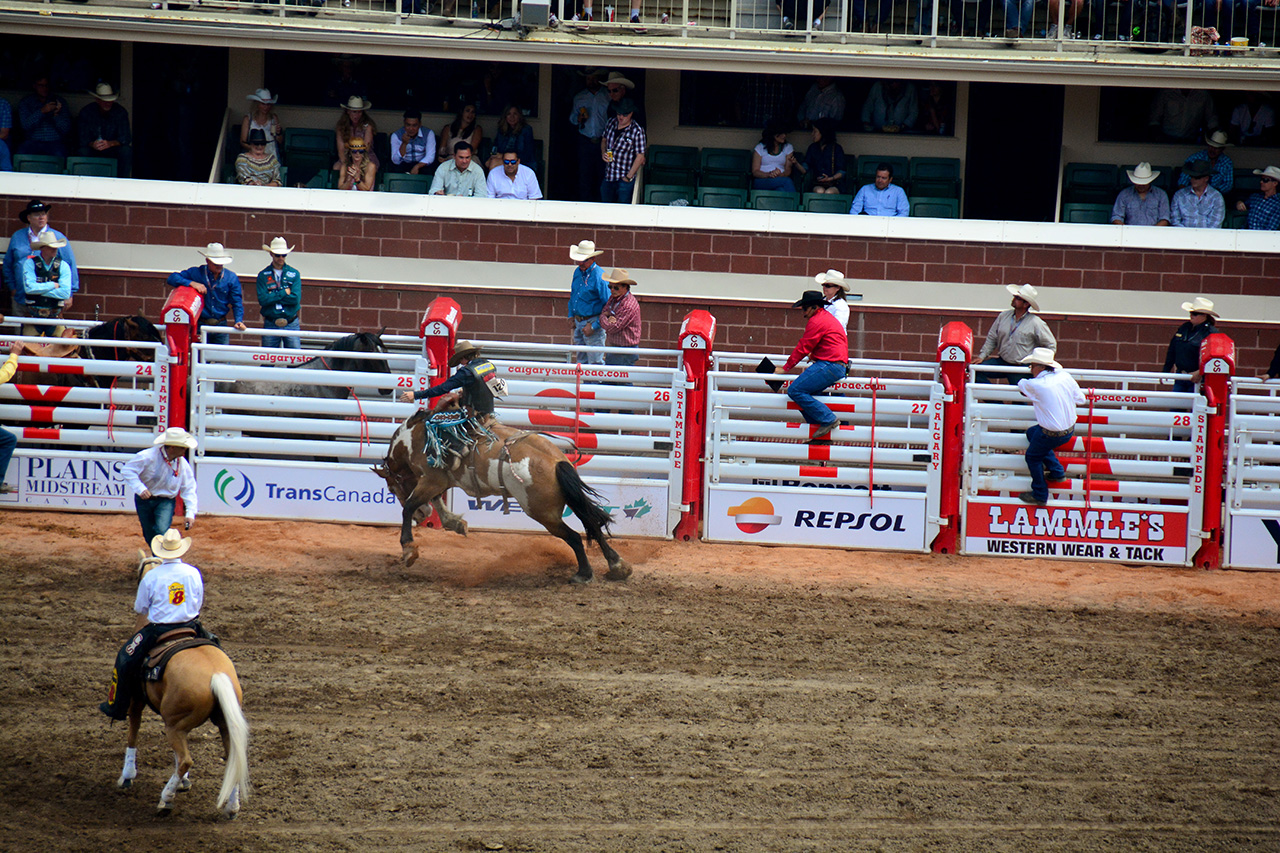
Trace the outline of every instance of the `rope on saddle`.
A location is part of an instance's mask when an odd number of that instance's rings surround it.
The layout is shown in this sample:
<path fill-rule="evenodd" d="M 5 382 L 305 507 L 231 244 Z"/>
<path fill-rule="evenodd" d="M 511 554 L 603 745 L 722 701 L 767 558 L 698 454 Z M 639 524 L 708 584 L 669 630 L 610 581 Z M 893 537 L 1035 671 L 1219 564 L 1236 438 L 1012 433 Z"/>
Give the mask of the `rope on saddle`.
<path fill-rule="evenodd" d="M 442 469 L 450 467 L 454 461 L 471 452 L 481 439 L 486 439 L 490 444 L 498 439 L 479 418 L 459 409 L 448 409 L 423 415 L 424 439 L 423 453 L 429 466 Z"/>

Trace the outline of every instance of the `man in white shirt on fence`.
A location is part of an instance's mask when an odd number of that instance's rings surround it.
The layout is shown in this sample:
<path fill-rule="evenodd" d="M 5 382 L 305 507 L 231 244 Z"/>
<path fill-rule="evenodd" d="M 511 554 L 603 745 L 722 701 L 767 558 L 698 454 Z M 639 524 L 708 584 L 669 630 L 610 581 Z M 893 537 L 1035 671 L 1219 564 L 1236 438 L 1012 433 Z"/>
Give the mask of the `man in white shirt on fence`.
<path fill-rule="evenodd" d="M 1065 479 L 1066 471 L 1054 453 L 1054 449 L 1066 443 L 1072 438 L 1076 421 L 1076 406 L 1085 402 L 1085 396 L 1072 376 L 1054 360 L 1054 351 L 1043 347 L 1037 347 L 1020 361 L 1030 366 L 1032 378 L 1018 381 L 1019 392 L 1032 401 L 1037 423 L 1025 431 L 1029 444 L 1025 457 L 1032 483 L 1032 490 L 1018 495 L 1024 502 L 1040 506 L 1047 505 L 1049 492 L 1045 477 L 1046 467 L 1051 480 Z"/>

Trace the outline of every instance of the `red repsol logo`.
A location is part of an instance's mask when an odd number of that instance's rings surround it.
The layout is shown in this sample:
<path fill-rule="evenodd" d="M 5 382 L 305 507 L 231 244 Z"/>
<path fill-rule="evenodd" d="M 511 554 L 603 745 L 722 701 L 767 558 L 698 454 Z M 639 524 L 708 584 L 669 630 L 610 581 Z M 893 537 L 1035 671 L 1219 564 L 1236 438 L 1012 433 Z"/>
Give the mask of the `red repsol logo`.
<path fill-rule="evenodd" d="M 988 534 L 1125 541 L 1160 542 L 1164 540 L 1165 517 L 1163 513 L 1150 512 L 1036 508 L 1033 519 L 1028 508 L 993 505 L 988 507 L 989 521 Z"/>

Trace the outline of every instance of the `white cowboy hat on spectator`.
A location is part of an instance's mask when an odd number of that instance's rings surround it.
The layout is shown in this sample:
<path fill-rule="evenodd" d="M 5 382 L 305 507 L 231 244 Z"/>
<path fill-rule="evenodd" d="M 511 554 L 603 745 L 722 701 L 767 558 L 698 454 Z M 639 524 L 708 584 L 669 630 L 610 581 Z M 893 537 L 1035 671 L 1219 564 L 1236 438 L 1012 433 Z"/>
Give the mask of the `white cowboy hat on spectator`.
<path fill-rule="evenodd" d="M 276 104 L 279 96 L 273 96 L 269 89 L 263 88 L 259 88 L 253 93 L 246 96 L 246 100 L 255 101 L 264 104 L 271 105 Z"/>
<path fill-rule="evenodd" d="M 569 247 L 569 253 L 572 260 L 579 262 L 604 254 L 602 250 L 597 250 L 593 241 L 587 240 L 582 240 L 578 245 Z"/>
<path fill-rule="evenodd" d="M 1054 360 L 1055 351 L 1046 347 L 1035 347 L 1030 354 L 1020 359 L 1020 363 L 1029 365 L 1034 364 L 1055 368 L 1060 368 L 1063 366 Z"/>
<path fill-rule="evenodd" d="M 286 255 L 293 251 L 293 247 L 288 246 L 287 241 L 282 237 L 277 237 L 272 239 L 270 245 L 263 245 L 263 250 L 275 255 Z"/>
<path fill-rule="evenodd" d="M 1129 179 L 1133 184 L 1140 185 L 1147 185 L 1151 183 L 1160 176 L 1161 172 L 1157 170 L 1153 171 L 1149 162 L 1140 162 L 1133 170 L 1126 170 Z"/>
<path fill-rule="evenodd" d="M 209 260 L 217 264 L 224 265 L 231 263 L 233 259 L 228 253 L 223 244 L 217 242 L 213 242 L 208 244 L 204 250 L 198 250 L 198 252 Z"/>
<path fill-rule="evenodd" d="M 1212 147 L 1218 148 L 1233 147 L 1226 133 L 1220 130 L 1216 130 L 1210 134 L 1206 134 L 1205 139 L 1206 144 Z"/>
<path fill-rule="evenodd" d="M 1006 285 L 1006 290 L 1012 295 L 1021 298 L 1029 303 L 1032 309 L 1039 311 L 1038 298 L 1038 292 L 1031 284 L 1016 285 L 1010 284 Z"/>
<path fill-rule="evenodd" d="M 352 95 L 345 103 L 340 105 L 340 108 L 346 110 L 361 110 L 366 111 L 372 109 L 372 103 L 361 96 L 357 95 Z"/>
<path fill-rule="evenodd" d="M 1253 170 L 1253 175 L 1268 177 L 1280 181 L 1280 168 L 1270 165 L 1261 170 L 1257 169 Z"/>
<path fill-rule="evenodd" d="M 112 86 L 108 83 L 98 83 L 93 91 L 88 92 L 97 99 L 106 102 L 114 102 L 119 98 L 119 94 L 113 90 Z"/>
<path fill-rule="evenodd" d="M 620 72 L 614 71 L 610 72 L 606 80 L 606 85 L 615 83 L 621 85 L 627 89 L 631 89 L 635 88 L 635 84 L 627 78 Z"/>
<path fill-rule="evenodd" d="M 636 282 L 630 278 L 629 271 L 621 268 L 614 268 L 608 277 L 604 278 L 605 282 L 612 284 L 635 286 Z"/>
<path fill-rule="evenodd" d="M 170 427 L 153 439 L 153 445 L 180 446 L 189 449 L 195 449 L 198 443 L 196 438 L 184 429 L 179 427 Z"/>
<path fill-rule="evenodd" d="M 184 555 L 190 548 L 192 544 L 192 538 L 183 536 L 178 530 L 171 528 L 163 534 L 154 536 L 150 542 L 152 553 L 157 557 L 164 559 L 176 559 Z"/>
<path fill-rule="evenodd" d="M 849 288 L 845 281 L 844 274 L 834 269 L 830 269 L 825 272 L 815 276 L 815 282 L 821 286 L 829 284 L 840 288 L 842 292 L 849 293 Z"/>
<path fill-rule="evenodd" d="M 31 241 L 30 245 L 33 250 L 43 247 L 59 248 L 67 246 L 66 240 L 58 238 L 51 229 L 45 228 L 36 238 Z"/>
<path fill-rule="evenodd" d="M 1182 303 L 1182 309 L 1187 312 L 1194 313 L 1204 313 L 1216 318 L 1220 316 L 1214 309 L 1214 303 L 1209 299 L 1202 297 L 1195 297 L 1193 301 Z"/>

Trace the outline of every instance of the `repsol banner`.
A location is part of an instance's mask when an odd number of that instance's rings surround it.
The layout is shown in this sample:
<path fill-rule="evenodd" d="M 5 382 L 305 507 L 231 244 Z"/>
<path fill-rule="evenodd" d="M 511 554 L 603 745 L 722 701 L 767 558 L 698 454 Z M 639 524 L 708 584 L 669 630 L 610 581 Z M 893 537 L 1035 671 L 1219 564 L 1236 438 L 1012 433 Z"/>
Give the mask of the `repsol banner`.
<path fill-rule="evenodd" d="M 704 536 L 707 540 L 777 544 L 925 551 L 926 505 L 924 500 L 875 494 L 874 501 L 865 490 L 806 489 L 802 492 L 727 490 L 713 488 L 709 491 Z"/>
<path fill-rule="evenodd" d="M 1280 512 L 1270 516 L 1233 514 L 1227 542 L 1227 565 L 1232 568 L 1244 568 L 1280 570 Z"/>
<path fill-rule="evenodd" d="M 671 530 L 667 528 L 668 489 L 666 483 L 632 484 L 625 482 L 610 483 L 588 482 L 601 496 L 595 501 L 614 517 L 609 534 L 619 536 L 670 538 Z M 457 488 L 450 490 L 448 504 L 452 511 L 463 516 L 470 528 L 498 530 L 545 531 L 543 525 L 526 515 L 515 499 L 505 500 L 497 496 L 474 498 Z M 578 533 L 584 533 L 583 526 L 566 506 L 564 513 L 564 522 Z"/>
<path fill-rule="evenodd" d="M 977 555 L 1044 557 L 1058 559 L 1102 560 L 1154 564 L 1185 565 L 1188 559 L 1187 548 L 1188 518 L 1186 509 L 1153 505 L 1149 508 L 1061 507 L 1055 506 L 1037 507 L 1024 504 L 997 504 L 971 500 L 966 503 L 964 553 Z"/>
<path fill-rule="evenodd" d="M 96 454 L 73 459 L 41 455 L 20 449 L 12 458 L 7 472 L 0 472 L 4 482 L 14 487 L 17 491 L 0 495 L 0 507 L 23 506 L 44 509 L 70 509 L 110 511 L 133 510 L 133 498 L 120 473 L 131 454 Z"/>
<path fill-rule="evenodd" d="M 196 469 L 200 514 L 363 523 L 401 523 L 400 505 L 383 480 L 368 469 L 299 468 L 256 463 L 247 460 L 233 464 L 197 462 Z"/>

